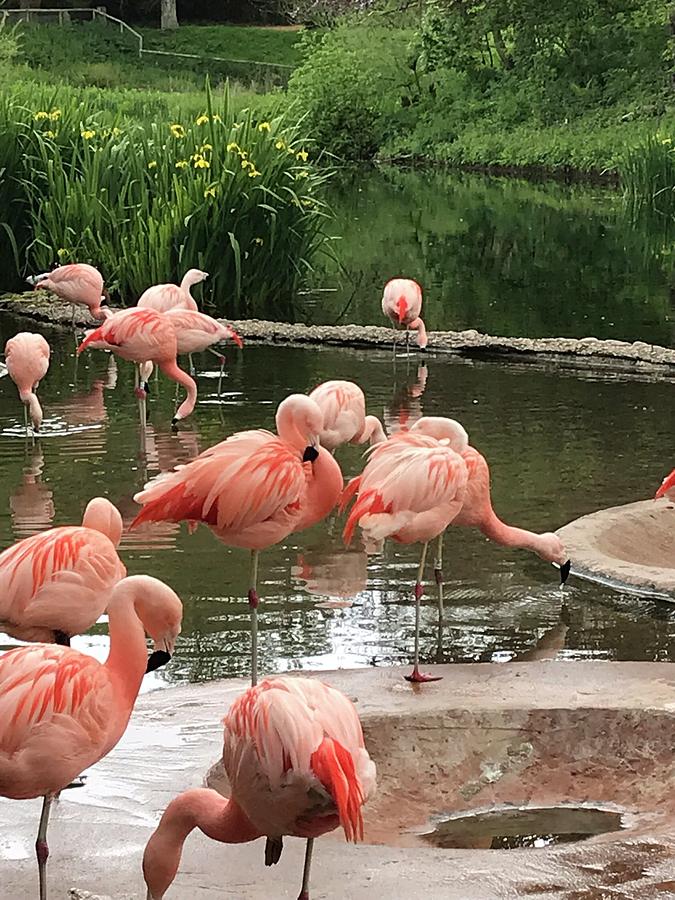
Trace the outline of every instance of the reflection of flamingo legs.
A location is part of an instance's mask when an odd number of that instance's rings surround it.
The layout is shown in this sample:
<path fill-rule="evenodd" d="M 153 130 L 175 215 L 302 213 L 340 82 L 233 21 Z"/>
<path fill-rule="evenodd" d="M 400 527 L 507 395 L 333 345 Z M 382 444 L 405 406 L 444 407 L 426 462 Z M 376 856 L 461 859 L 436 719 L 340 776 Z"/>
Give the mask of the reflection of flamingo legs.
<path fill-rule="evenodd" d="M 220 399 L 222 390 L 222 382 L 224 371 L 224 367 L 226 360 L 224 356 L 216 351 L 209 347 L 208 350 L 217 358 L 220 363 L 220 368 L 217 392 L 219 400 Z"/>

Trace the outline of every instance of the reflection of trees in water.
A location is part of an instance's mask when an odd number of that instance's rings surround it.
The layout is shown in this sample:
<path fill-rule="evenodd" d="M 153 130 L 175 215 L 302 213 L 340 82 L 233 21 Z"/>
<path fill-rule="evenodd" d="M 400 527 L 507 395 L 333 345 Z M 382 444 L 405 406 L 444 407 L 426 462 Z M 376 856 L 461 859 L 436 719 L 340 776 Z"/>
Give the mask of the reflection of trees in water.
<path fill-rule="evenodd" d="M 471 174 L 390 170 L 346 176 L 334 187 L 331 202 L 343 231 L 338 249 L 346 270 L 363 280 L 349 311 L 348 321 L 380 322 L 379 300 L 384 282 L 393 275 L 403 274 L 418 278 L 425 291 L 425 321 L 430 328 L 475 328 L 495 334 L 597 336 L 668 343 L 671 331 L 665 320 L 670 309 L 669 284 L 671 277 L 670 244 L 661 227 L 644 221 L 634 228 L 616 190 L 590 185 L 567 186 L 552 182 L 539 183 Z"/>

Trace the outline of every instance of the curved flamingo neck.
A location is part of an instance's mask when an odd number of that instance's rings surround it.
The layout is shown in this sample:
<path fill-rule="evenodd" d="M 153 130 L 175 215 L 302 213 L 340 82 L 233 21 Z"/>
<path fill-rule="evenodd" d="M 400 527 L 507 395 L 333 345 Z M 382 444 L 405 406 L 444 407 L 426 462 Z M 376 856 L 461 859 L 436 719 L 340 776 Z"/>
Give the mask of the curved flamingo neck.
<path fill-rule="evenodd" d="M 359 444 L 368 441 L 372 444 L 383 442 L 387 440 L 382 424 L 376 416 L 368 415 L 365 419 L 364 429 L 357 438 Z"/>
<path fill-rule="evenodd" d="M 39 428 L 43 420 L 43 416 L 42 409 L 37 396 L 32 390 L 28 389 L 20 391 L 20 398 L 24 404 L 28 407 L 31 420 L 32 423 L 35 428 Z"/>
<path fill-rule="evenodd" d="M 277 411 L 276 420 L 276 426 L 279 437 L 284 441 L 297 449 L 302 450 L 307 446 L 307 440 L 300 430 L 291 407 L 287 406 Z"/>
<path fill-rule="evenodd" d="M 183 277 L 181 281 L 180 288 L 185 294 L 189 303 L 189 309 L 198 310 L 198 305 L 191 293 L 191 288 L 198 282 L 194 280 L 194 277 L 188 272 Z"/>
<path fill-rule="evenodd" d="M 304 464 L 312 468 L 307 470 L 307 488 L 301 506 L 301 517 L 295 531 L 300 531 L 324 519 L 336 506 L 341 496 L 344 485 L 344 479 L 339 465 L 333 456 L 325 448 L 321 447 L 317 459 L 312 463 Z"/>
<path fill-rule="evenodd" d="M 184 419 L 192 413 L 196 404 L 197 398 L 197 386 L 192 377 L 181 369 L 177 364 L 176 359 L 159 362 L 159 366 L 162 372 L 169 378 L 185 387 L 187 394 L 186 398 L 178 409 L 175 416 L 176 420 Z"/>
<path fill-rule="evenodd" d="M 144 628 L 136 611 L 135 602 L 137 598 L 135 585 L 132 580 L 122 579 L 114 588 L 111 601 L 108 606 L 110 649 L 105 666 L 116 679 L 128 704 L 130 715 L 147 667 L 147 651 Z"/>
<path fill-rule="evenodd" d="M 479 526 L 481 532 L 491 540 L 503 546 L 529 550 L 534 552 L 543 557 L 546 555 L 545 540 L 542 535 L 528 530 L 506 524 L 497 516 L 488 499 L 486 513 Z"/>

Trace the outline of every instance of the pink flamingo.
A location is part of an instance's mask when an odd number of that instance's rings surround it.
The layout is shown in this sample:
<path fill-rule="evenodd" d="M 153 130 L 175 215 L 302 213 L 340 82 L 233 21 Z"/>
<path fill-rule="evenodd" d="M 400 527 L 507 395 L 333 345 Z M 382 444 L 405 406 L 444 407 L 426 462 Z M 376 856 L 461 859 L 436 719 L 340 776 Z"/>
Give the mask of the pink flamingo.
<path fill-rule="evenodd" d="M 24 415 L 27 431 L 28 429 L 28 412 L 35 432 L 39 432 L 43 419 L 43 414 L 36 392 L 40 382 L 48 371 L 50 360 L 50 347 L 44 337 L 38 334 L 22 331 L 6 342 L 5 349 L 5 359 L 9 375 L 17 387 L 21 401 L 24 405 Z"/>
<path fill-rule="evenodd" d="M 47 897 L 46 863 L 49 853 L 46 837 L 50 809 L 53 799 L 80 774 L 110 752 L 125 732 L 144 674 L 168 660 L 180 630 L 183 606 L 176 594 L 162 582 L 145 575 L 136 575 L 118 581 L 108 605 L 110 650 L 105 664 L 70 648 L 42 645 L 13 649 L 0 657 L 0 795 L 10 799 L 44 798 L 36 844 L 41 900 Z M 148 660 L 144 630 L 160 649 Z"/>
<path fill-rule="evenodd" d="M 189 291 L 192 286 L 203 281 L 209 277 L 207 273 L 194 268 L 187 271 L 182 280 L 180 286 L 172 283 L 153 285 L 142 294 L 137 303 L 137 307 L 153 309 L 159 312 L 166 312 L 171 309 L 176 308 L 198 311 L 198 305 Z"/>
<path fill-rule="evenodd" d="M 284 835 L 308 839 L 299 900 L 309 900 L 309 878 L 314 839 L 341 826 L 348 842 L 363 839 L 362 807 L 375 790 L 376 769 L 366 750 L 360 721 L 353 703 L 339 691 L 311 678 L 273 677 L 248 690 L 235 701 L 225 719 L 223 761 L 232 792 L 229 800 L 213 790 L 189 789 L 170 802 L 145 850 L 142 866 L 150 900 L 162 900 L 176 876 L 185 840 L 196 827 L 213 840 L 225 843 L 244 843 L 266 835 L 265 865 L 276 865 L 282 853 Z"/>
<path fill-rule="evenodd" d="M 423 321 L 420 317 L 422 302 L 422 289 L 414 280 L 405 278 L 396 278 L 389 281 L 385 286 L 382 301 L 382 312 L 389 318 L 396 328 L 405 328 L 406 334 L 406 349 L 409 350 L 409 329 L 417 330 L 417 342 L 420 350 L 425 350 L 428 342 L 426 329 Z M 394 343 L 394 352 L 396 344 L 396 337 Z"/>
<path fill-rule="evenodd" d="M 78 355 L 88 347 L 110 350 L 122 358 L 139 364 L 148 361 L 155 362 L 167 377 L 186 388 L 187 396 L 174 415 L 172 422 L 174 424 L 190 415 L 194 409 L 197 398 L 197 387 L 193 379 L 177 365 L 177 339 L 173 326 L 167 317 L 152 309 L 140 309 L 136 307 L 113 314 L 102 326 L 88 334 L 77 350 Z"/>
<path fill-rule="evenodd" d="M 424 435 L 407 432 L 397 434 L 386 442 L 374 447 L 363 473 L 350 481 L 344 492 L 342 503 L 343 508 L 355 494 L 357 496 L 342 534 L 346 544 L 351 542 L 355 528 L 359 526 L 369 540 L 378 542 L 390 537 L 401 543 L 423 543 L 415 590 L 415 627 L 414 668 L 407 681 L 424 682 L 439 679 L 419 672 L 419 646 L 420 602 L 423 591 L 422 581 L 429 542 L 443 533 L 461 509 L 468 476 L 465 462 L 445 441 Z"/>
<path fill-rule="evenodd" d="M 675 469 L 670 472 L 670 474 L 663 479 L 661 484 L 657 491 L 656 491 L 654 499 L 658 499 L 665 496 L 670 500 L 675 500 Z"/>
<path fill-rule="evenodd" d="M 336 505 L 343 486 L 342 471 L 329 452 L 318 445 L 324 419 L 318 405 L 305 395 L 294 394 L 282 401 L 275 414 L 278 436 L 264 430 L 251 430 L 237 433 L 207 450 L 190 463 L 150 482 L 133 498 L 143 506 L 130 528 L 145 522 L 186 520 L 194 526 L 198 522 L 206 524 L 225 545 L 249 549 L 251 553 L 250 586 L 248 597 L 251 614 L 251 675 L 253 684 L 257 683 L 257 576 L 259 551 L 271 547 L 292 533 L 307 528 L 326 517 Z"/>
<path fill-rule="evenodd" d="M 457 421 L 443 417 L 422 417 L 412 427 L 409 434 L 423 434 L 441 440 L 445 439 L 464 460 L 468 475 L 467 485 L 461 510 L 452 520 L 452 526 L 476 527 L 490 540 L 503 546 L 532 551 L 541 558 L 559 567 L 561 584 L 565 583 L 569 575 L 571 564 L 562 541 L 554 532 L 538 533 L 508 525 L 499 518 L 493 509 L 491 500 L 489 467 L 486 460 L 476 449 L 469 445 L 468 436 L 464 428 Z M 438 542 L 436 561 L 434 565 L 436 580 L 439 586 L 439 608 L 442 616 L 442 547 L 443 535 Z"/>
<path fill-rule="evenodd" d="M 72 326 L 75 331 L 75 316 L 76 306 L 83 306 L 88 308 L 92 316 L 97 319 L 103 319 L 113 314 L 109 309 L 102 307 L 102 302 L 109 299 L 101 273 L 94 267 L 88 264 L 78 263 L 58 267 L 51 271 L 33 276 L 29 276 L 26 280 L 37 289 L 47 289 L 63 300 L 72 304 Z"/>
<path fill-rule="evenodd" d="M 377 417 L 370 415 L 366 416 L 366 403 L 364 393 L 358 385 L 350 381 L 334 380 L 325 382 L 316 387 L 309 395 L 321 408 L 324 419 L 324 425 L 320 435 L 321 445 L 330 451 L 334 451 L 339 446 L 346 443 L 361 444 L 369 441 L 373 444 L 385 441 L 386 437 L 381 423 Z"/>
<path fill-rule="evenodd" d="M 122 536 L 122 516 L 106 498 L 91 499 L 85 510 L 81 526 L 64 526 L 50 529 L 17 542 L 0 554 L 0 628 L 20 640 L 36 642 L 53 642 L 69 645 L 71 636 L 84 633 L 94 624 L 105 610 L 115 585 L 127 574 L 116 550 Z"/>

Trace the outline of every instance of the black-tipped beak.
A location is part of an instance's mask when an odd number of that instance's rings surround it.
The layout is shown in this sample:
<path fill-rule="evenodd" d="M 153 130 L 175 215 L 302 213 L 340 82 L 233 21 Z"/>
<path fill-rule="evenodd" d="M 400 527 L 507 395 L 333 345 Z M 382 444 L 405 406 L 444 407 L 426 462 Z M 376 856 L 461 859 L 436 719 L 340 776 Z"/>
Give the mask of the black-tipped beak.
<path fill-rule="evenodd" d="M 155 650 L 149 656 L 146 670 L 146 674 L 156 670 L 169 662 L 171 658 L 171 654 L 164 650 Z"/>
<path fill-rule="evenodd" d="M 560 566 L 560 582 L 561 586 L 565 584 L 567 580 L 570 573 L 571 567 L 571 560 L 568 560 Z"/>
<path fill-rule="evenodd" d="M 148 382 L 147 381 L 142 383 L 143 390 L 145 391 L 146 395 L 150 395 L 150 386 Z"/>
<path fill-rule="evenodd" d="M 318 450 L 310 445 L 305 448 L 303 455 L 303 462 L 309 462 L 313 463 L 318 458 L 319 454 Z"/>

